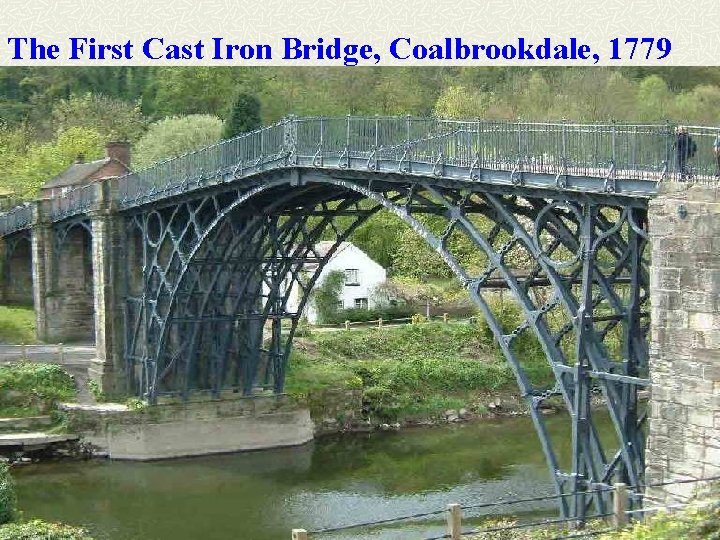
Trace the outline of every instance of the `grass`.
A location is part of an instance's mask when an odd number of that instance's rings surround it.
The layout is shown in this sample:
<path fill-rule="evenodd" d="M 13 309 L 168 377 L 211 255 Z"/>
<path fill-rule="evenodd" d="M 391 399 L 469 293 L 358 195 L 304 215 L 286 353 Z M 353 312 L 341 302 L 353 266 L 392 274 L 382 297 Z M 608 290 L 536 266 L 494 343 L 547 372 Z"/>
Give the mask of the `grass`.
<path fill-rule="evenodd" d="M 32 307 L 14 306 L 0 306 L 0 343 L 9 344 L 22 344 L 20 343 L 32 344 L 37 343 L 36 332 L 35 313 Z"/>
<path fill-rule="evenodd" d="M 22 362 L 0 365 L 0 415 L 17 417 L 22 416 L 32 416 L 51 411 L 58 401 L 66 401 L 76 399 L 76 390 L 74 380 L 62 367 L 53 364 Z"/>
<path fill-rule="evenodd" d="M 297 340 L 286 382 L 286 391 L 300 397 L 331 388 L 360 389 L 366 406 L 371 416 L 380 421 L 412 420 L 439 416 L 449 409 L 467 408 L 481 413 L 489 393 L 516 391 L 514 375 L 500 353 L 486 325 L 482 322 L 474 324 L 447 324 L 438 322 L 395 327 L 329 332 L 318 332 Z M 543 354 L 534 345 L 518 340 L 519 353 L 524 355 L 526 368 L 538 382 L 550 382 L 551 375 Z"/>

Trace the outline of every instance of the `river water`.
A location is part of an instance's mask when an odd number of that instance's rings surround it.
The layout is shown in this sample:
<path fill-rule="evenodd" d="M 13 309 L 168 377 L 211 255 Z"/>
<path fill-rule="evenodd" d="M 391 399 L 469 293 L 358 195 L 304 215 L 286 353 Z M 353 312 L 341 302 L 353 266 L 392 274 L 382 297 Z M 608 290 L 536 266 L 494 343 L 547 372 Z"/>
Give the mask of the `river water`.
<path fill-rule="evenodd" d="M 14 469 L 20 505 L 26 518 L 35 517 L 85 526 L 100 540 L 270 540 L 290 538 L 291 528 L 319 529 L 443 509 L 448 503 L 473 504 L 552 493 L 548 472 L 535 431 L 528 417 L 371 434 L 350 434 L 323 438 L 303 447 L 143 463 L 104 461 L 45 463 Z M 424 537 L 444 533 L 443 515 L 407 524 L 355 529 L 344 533 L 323 534 L 312 538 L 388 540 Z M 563 416 L 548 418 L 549 432 L 558 443 L 561 462 L 567 467 L 570 458 L 568 420 Z M 553 503 L 531 503 L 513 509 L 520 513 L 554 514 Z M 601 431 L 607 437 L 611 428 L 608 422 L 601 422 Z M 498 515 L 498 508 L 484 512 Z"/>

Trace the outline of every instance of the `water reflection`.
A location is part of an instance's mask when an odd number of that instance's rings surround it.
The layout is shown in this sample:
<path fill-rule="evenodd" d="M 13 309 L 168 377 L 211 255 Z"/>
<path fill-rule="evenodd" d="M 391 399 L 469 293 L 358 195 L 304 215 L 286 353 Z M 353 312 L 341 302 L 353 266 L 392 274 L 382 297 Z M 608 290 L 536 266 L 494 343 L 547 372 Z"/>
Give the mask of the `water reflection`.
<path fill-rule="evenodd" d="M 443 509 L 449 502 L 472 504 L 551 493 L 547 469 L 531 421 L 522 418 L 493 422 L 366 435 L 346 435 L 322 439 L 312 444 L 297 448 L 147 463 L 103 462 L 41 464 L 16 471 L 21 506 L 26 515 L 87 526 L 99 539 L 118 540 L 142 539 L 153 540 L 229 539 L 267 540 L 288 537 L 291 527 L 315 529 Z M 442 531 L 441 519 L 408 528 L 407 524 L 326 536 L 323 538 L 416 538 Z M 554 439 L 569 441 L 566 418 L 550 418 L 549 429 Z M 518 511 L 552 511 L 552 505 L 535 503 L 514 508 Z M 565 463 L 570 457 L 566 443 L 560 455 Z M 609 432 L 609 425 L 602 425 L 602 432 Z"/>

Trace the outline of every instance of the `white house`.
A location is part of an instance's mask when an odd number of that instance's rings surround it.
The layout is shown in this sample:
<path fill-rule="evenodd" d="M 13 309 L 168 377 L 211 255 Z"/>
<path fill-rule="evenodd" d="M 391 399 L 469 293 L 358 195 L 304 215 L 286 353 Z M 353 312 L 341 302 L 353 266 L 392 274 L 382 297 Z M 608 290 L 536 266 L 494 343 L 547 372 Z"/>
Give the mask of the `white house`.
<path fill-rule="evenodd" d="M 345 281 L 340 297 L 341 308 L 371 308 L 375 306 L 373 291 L 387 279 L 386 270 L 355 245 L 350 242 L 343 242 L 338 247 L 320 274 L 316 286 L 321 284 L 330 272 L 341 271 L 345 276 Z M 287 309 L 292 312 L 298 308 L 299 299 L 298 288 L 294 287 L 288 300 Z M 315 250 L 320 257 L 325 256 L 335 243 L 327 241 L 315 244 Z M 311 301 L 305 308 L 305 314 L 309 322 L 313 323 L 317 322 L 317 314 Z M 307 271 L 313 271 L 309 267 Z"/>

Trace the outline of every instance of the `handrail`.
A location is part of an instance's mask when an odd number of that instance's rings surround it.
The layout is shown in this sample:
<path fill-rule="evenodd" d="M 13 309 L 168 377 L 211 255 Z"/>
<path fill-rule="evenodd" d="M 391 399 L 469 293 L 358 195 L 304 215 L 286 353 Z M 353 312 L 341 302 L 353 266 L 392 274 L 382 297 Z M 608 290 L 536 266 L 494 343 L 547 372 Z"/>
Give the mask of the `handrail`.
<path fill-rule="evenodd" d="M 660 181 L 688 174 L 697 181 L 712 182 L 720 172 L 712 147 L 720 128 L 708 126 L 689 126 L 689 132 L 697 146 L 697 154 L 687 161 L 690 171 L 679 171 L 683 164 L 676 154 L 674 129 L 669 123 L 574 123 L 566 121 L 547 122 L 378 116 L 291 117 L 273 124 L 152 165 L 117 178 L 117 188 L 112 195 L 119 208 L 127 208 L 223 182 L 237 180 L 269 169 L 292 166 L 374 170 L 410 172 L 419 168 L 427 174 L 442 176 L 445 166 L 467 171 L 467 181 L 477 180 L 477 170 L 512 171 L 511 180 L 525 173 L 610 179 L 613 187 L 616 180 L 642 181 L 653 187 Z M 56 221 L 86 211 L 95 201 L 95 190 L 83 185 L 51 199 L 51 218 Z M 9 218 L 0 217 L 0 236 L 18 225 Z"/>

